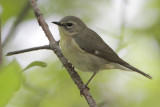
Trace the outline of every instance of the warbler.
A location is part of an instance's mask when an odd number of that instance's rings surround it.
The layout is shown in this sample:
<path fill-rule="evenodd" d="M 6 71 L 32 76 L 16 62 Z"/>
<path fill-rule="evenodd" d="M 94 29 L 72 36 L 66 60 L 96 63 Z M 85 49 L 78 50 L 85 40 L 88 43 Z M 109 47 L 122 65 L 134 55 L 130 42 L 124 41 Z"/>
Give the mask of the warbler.
<path fill-rule="evenodd" d="M 141 74 L 150 79 L 152 79 L 152 77 L 136 68 L 132 66 L 128 63 L 120 58 L 102 39 L 96 32 L 87 27 L 87 25 L 80 19 L 74 16 L 66 16 L 59 21 L 57 22 L 51 22 L 53 23 L 57 25 L 58 25 L 60 37 L 60 45 L 63 55 L 72 63 L 74 67 L 82 71 L 94 72 L 93 73 L 93 74 L 89 80 L 86 84 L 86 87 L 88 84 L 98 71 L 102 70 L 113 69 L 119 69 L 127 71 L 133 71 Z"/>

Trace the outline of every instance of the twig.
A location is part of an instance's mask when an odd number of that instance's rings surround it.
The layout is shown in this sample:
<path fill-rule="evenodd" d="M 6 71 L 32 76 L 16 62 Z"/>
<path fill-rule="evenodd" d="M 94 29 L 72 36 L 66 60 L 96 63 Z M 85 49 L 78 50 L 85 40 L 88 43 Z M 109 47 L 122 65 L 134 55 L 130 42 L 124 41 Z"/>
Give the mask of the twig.
<path fill-rule="evenodd" d="M 39 24 L 42 28 L 48 39 L 50 44 L 50 47 L 54 52 L 60 60 L 65 68 L 66 68 L 72 79 L 79 89 L 80 90 L 82 90 L 84 86 L 84 84 L 81 79 L 77 72 L 76 72 L 72 66 L 63 55 L 58 45 L 58 44 L 53 37 L 48 27 L 48 26 L 45 21 L 42 14 L 38 8 L 35 0 L 30 0 L 30 3 L 32 7 L 36 17 L 37 17 L 37 20 Z M 85 98 L 90 107 L 97 107 L 96 104 L 96 103 L 93 98 L 89 92 L 89 91 L 86 87 L 83 92 L 82 93 L 82 94 Z"/>
<path fill-rule="evenodd" d="M 12 55 L 19 54 L 32 51 L 46 49 L 50 49 L 50 46 L 48 45 L 44 45 L 46 46 L 42 46 L 30 48 L 26 49 L 20 50 L 9 52 L 5 55 L 7 56 L 11 56 Z"/>
<path fill-rule="evenodd" d="M 2 52 L 1 39 L 1 16 L 0 18 L 0 66 L 2 63 Z"/>
<path fill-rule="evenodd" d="M 25 6 L 23 8 L 20 12 L 15 21 L 11 28 L 11 29 L 5 39 L 2 44 L 3 49 L 4 48 L 8 42 L 9 42 L 11 38 L 13 38 L 14 33 L 16 28 L 25 17 L 29 11 L 30 10 L 30 6 L 28 2 L 26 2 Z"/>

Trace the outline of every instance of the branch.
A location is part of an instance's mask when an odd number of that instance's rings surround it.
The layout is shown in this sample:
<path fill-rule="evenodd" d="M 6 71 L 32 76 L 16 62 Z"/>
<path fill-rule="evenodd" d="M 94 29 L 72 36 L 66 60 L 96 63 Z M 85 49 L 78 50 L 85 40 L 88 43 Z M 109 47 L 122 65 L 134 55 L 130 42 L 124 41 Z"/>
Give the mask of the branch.
<path fill-rule="evenodd" d="M 3 43 L 2 44 L 3 49 L 4 48 L 8 42 L 9 42 L 12 37 L 13 39 L 13 35 L 15 31 L 15 30 L 20 23 L 25 17 L 29 11 L 30 10 L 30 6 L 28 2 L 26 2 L 26 3 L 22 9 L 21 10 L 14 23 L 11 28 L 11 29 L 5 39 Z"/>
<path fill-rule="evenodd" d="M 12 55 L 19 54 L 32 51 L 46 49 L 50 49 L 50 46 L 48 45 L 44 45 L 46 46 L 42 46 L 30 48 L 26 49 L 20 50 L 9 52 L 5 55 L 7 56 L 11 56 Z"/>
<path fill-rule="evenodd" d="M 72 79 L 79 89 L 81 92 L 82 88 L 83 90 L 84 84 L 81 79 L 77 72 L 76 72 L 72 66 L 63 55 L 60 49 L 58 44 L 53 37 L 49 29 L 47 24 L 44 19 L 42 14 L 38 8 L 35 0 L 30 0 L 30 3 L 32 7 L 36 17 L 39 24 L 42 28 L 45 34 L 49 41 L 50 47 L 54 52 L 62 63 L 63 65 L 66 69 L 70 75 Z M 82 93 L 82 94 L 85 98 L 90 107 L 97 107 L 96 104 L 96 103 L 93 98 L 89 92 L 89 91 L 86 87 L 83 92 Z"/>

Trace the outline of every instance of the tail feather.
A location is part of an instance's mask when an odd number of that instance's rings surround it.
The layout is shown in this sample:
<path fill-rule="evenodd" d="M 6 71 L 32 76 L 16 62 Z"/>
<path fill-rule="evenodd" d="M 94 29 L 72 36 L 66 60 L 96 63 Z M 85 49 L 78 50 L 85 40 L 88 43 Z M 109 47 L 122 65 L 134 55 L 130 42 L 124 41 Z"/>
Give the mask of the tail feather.
<path fill-rule="evenodd" d="M 137 72 L 150 79 L 152 79 L 152 77 L 150 75 L 143 72 L 136 68 L 132 66 L 127 63 L 127 64 L 122 65 L 124 66 L 136 72 Z"/>

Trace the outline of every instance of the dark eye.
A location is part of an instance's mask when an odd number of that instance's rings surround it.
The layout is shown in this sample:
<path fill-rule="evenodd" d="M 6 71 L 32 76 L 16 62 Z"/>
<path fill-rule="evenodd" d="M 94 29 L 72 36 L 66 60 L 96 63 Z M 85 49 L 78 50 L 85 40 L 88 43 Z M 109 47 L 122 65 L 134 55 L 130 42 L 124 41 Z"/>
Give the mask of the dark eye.
<path fill-rule="evenodd" d="M 71 23 L 67 23 L 67 26 L 71 27 L 73 24 Z"/>

